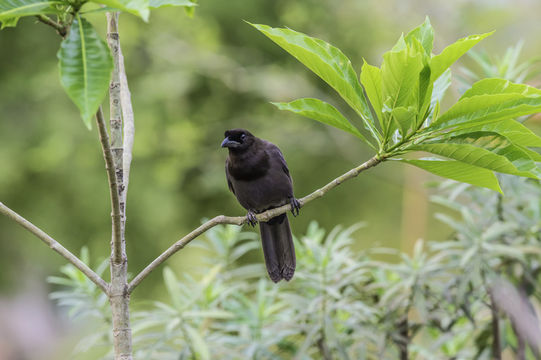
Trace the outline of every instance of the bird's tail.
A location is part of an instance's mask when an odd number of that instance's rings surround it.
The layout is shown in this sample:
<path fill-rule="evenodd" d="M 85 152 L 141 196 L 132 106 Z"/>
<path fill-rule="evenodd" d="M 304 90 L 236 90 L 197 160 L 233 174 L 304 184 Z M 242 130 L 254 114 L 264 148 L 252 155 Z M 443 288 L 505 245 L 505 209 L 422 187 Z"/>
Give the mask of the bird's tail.
<path fill-rule="evenodd" d="M 294 245 L 288 219 L 286 213 L 274 218 L 267 222 L 260 222 L 260 230 L 262 241 L 262 246 L 266 265 L 268 273 L 272 281 L 276 283 L 282 279 L 289 281 L 293 276 L 296 266 L 296 261 Z"/>

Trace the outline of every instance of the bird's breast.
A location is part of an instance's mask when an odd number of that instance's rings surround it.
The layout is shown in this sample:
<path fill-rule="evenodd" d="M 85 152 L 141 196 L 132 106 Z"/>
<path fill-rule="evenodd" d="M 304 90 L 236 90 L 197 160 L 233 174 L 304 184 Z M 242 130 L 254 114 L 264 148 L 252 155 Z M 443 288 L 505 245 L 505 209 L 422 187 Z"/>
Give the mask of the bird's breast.
<path fill-rule="evenodd" d="M 270 166 L 268 154 L 264 153 L 264 155 L 256 158 L 252 157 L 252 158 L 241 159 L 234 161 L 229 161 L 228 166 L 228 170 L 230 174 L 235 180 L 242 181 L 253 181 L 261 178 L 266 175 L 269 170 Z"/>

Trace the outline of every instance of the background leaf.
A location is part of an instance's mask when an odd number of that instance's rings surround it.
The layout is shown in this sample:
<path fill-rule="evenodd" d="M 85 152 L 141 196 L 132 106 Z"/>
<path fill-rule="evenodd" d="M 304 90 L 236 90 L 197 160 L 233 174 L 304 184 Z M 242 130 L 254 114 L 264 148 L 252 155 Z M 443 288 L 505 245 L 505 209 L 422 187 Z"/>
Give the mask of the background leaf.
<path fill-rule="evenodd" d="M 73 22 L 68 35 L 62 42 L 58 54 L 61 82 L 68 95 L 79 109 L 85 125 L 91 129 L 91 119 L 95 114 L 107 91 L 113 66 L 111 56 L 107 45 L 99 36 L 89 22 L 77 15 Z"/>

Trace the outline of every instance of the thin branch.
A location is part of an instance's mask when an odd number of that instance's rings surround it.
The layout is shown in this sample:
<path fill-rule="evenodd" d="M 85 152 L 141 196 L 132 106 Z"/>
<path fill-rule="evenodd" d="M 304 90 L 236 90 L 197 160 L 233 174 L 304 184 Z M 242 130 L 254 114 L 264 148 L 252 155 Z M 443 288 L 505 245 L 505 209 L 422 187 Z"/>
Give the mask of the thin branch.
<path fill-rule="evenodd" d="M 37 15 L 37 19 L 41 22 L 45 24 L 54 28 L 60 36 L 65 37 L 67 33 L 67 29 L 66 26 L 59 23 L 44 15 L 40 14 L 41 15 Z"/>
<path fill-rule="evenodd" d="M 178 251 L 188 244 L 188 243 L 213 227 L 220 224 L 229 224 L 241 226 L 247 222 L 246 216 L 234 217 L 219 215 L 206 222 L 185 236 L 172 245 L 145 268 L 131 281 L 128 288 L 128 292 L 131 293 L 137 285 L 157 267 Z M 323 196 L 329 191 L 344 182 L 355 177 L 360 173 L 376 165 L 385 160 L 385 158 L 376 155 L 367 161 L 357 167 L 352 169 L 340 176 L 321 188 L 298 200 L 301 207 L 314 200 Z M 267 221 L 277 216 L 285 213 L 291 210 L 291 205 L 287 204 L 264 212 L 256 215 L 257 221 Z"/>
<path fill-rule="evenodd" d="M 121 217 L 119 201 L 117 180 L 114 168 L 113 157 L 109 141 L 106 125 L 103 116 L 102 108 L 100 107 L 96 115 L 97 126 L 99 131 L 99 135 L 105 161 L 110 193 L 112 210 L 113 235 L 112 236 L 113 247 L 112 256 L 112 262 L 117 264 L 122 262 L 121 249 Z"/>
<path fill-rule="evenodd" d="M 0 212 L 19 224 L 21 226 L 32 233 L 46 244 L 53 250 L 59 254 L 81 271 L 105 293 L 108 294 L 108 284 L 97 274 L 76 256 L 47 234 L 42 230 L 0 202 Z"/>

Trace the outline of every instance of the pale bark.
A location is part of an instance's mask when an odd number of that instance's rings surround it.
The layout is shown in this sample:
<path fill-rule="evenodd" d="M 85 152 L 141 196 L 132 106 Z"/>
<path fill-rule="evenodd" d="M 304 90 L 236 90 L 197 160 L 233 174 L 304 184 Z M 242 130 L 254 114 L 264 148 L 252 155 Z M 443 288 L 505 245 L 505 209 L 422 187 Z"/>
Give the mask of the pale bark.
<path fill-rule="evenodd" d="M 122 112 L 120 62 L 120 49 L 118 29 L 118 12 L 113 13 L 107 12 L 107 36 L 108 44 L 112 54 L 114 66 L 109 91 L 110 115 L 110 129 L 111 137 L 110 150 L 114 168 L 114 174 L 117 186 L 116 191 L 120 217 L 117 224 L 113 216 L 113 228 L 120 227 L 119 238 L 115 237 L 115 229 L 113 233 L 113 237 L 111 246 L 112 256 L 110 267 L 111 271 L 111 284 L 109 298 L 112 312 L 114 360 L 132 360 L 132 341 L 129 306 L 130 298 L 128 291 L 127 272 L 128 262 L 126 252 L 125 225 L 125 198 L 124 153 L 122 117 Z M 111 197 L 113 198 L 113 188 L 111 188 Z M 128 152 L 131 159 L 131 147 Z"/>

